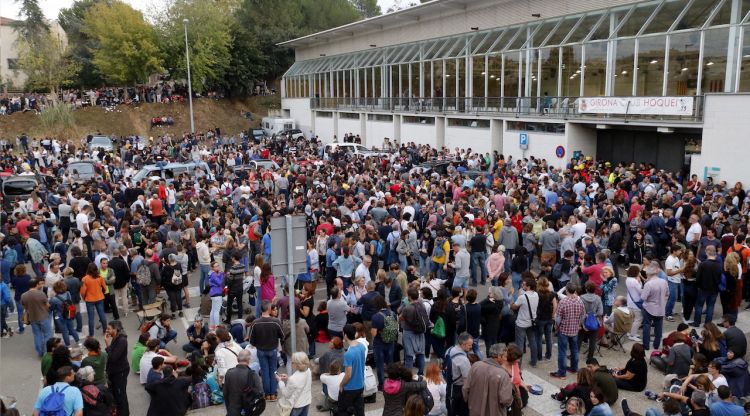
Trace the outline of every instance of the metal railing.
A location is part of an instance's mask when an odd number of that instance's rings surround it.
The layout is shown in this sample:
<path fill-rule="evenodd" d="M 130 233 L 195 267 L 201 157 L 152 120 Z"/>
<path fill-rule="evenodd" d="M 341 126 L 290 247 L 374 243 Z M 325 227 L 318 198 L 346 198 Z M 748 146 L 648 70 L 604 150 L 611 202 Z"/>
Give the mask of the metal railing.
<path fill-rule="evenodd" d="M 397 98 L 311 98 L 311 108 L 315 110 L 324 110 L 405 113 L 419 113 L 449 115 L 513 115 L 519 117 L 543 117 L 567 119 L 575 118 L 584 119 L 635 120 L 649 121 L 700 122 L 703 118 L 704 96 L 694 96 L 692 115 L 613 114 L 601 114 L 579 112 L 578 97 L 543 97 L 488 97 L 484 98 L 452 97 L 439 98 L 427 97 Z"/>

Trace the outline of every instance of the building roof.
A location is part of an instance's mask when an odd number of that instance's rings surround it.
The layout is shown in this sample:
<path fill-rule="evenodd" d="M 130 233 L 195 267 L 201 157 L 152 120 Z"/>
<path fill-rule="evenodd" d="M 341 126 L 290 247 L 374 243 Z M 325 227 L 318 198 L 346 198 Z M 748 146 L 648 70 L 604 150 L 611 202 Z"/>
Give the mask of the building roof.
<path fill-rule="evenodd" d="M 418 22 L 424 19 L 437 16 L 448 10 L 462 11 L 471 6 L 490 3 L 499 3 L 503 1 L 477 0 L 432 0 L 408 8 L 374 17 L 357 21 L 341 26 L 279 43 L 280 46 L 294 47 L 309 46 L 326 42 L 332 39 L 339 38 L 344 35 L 353 36 L 367 30 L 375 29 L 382 30 L 409 22 Z"/>
<path fill-rule="evenodd" d="M 9 25 L 13 23 L 18 22 L 18 20 L 1 16 L 0 17 L 0 26 L 4 26 Z"/>

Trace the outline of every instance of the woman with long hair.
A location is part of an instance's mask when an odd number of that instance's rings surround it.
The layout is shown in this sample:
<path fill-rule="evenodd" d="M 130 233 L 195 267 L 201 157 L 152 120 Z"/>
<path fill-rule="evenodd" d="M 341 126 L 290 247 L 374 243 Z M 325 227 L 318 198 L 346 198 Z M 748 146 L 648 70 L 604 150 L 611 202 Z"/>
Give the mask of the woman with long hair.
<path fill-rule="evenodd" d="M 683 297 L 682 301 L 683 311 L 683 317 L 689 320 L 692 315 L 695 305 L 698 291 L 696 279 L 697 261 L 695 254 L 690 250 L 685 250 L 686 252 L 684 260 L 683 273 L 684 278 L 683 283 Z M 742 295 L 740 290 L 738 294 L 740 301 Z"/>
<path fill-rule="evenodd" d="M 742 276 L 742 269 L 740 256 L 737 252 L 732 252 L 727 255 L 724 262 L 724 270 L 726 278 L 726 290 L 719 293 L 724 313 L 731 314 L 736 317 L 742 300 L 743 285 Z"/>
<path fill-rule="evenodd" d="M 271 265 L 268 263 L 264 263 L 261 267 L 261 272 L 260 276 L 261 288 L 260 292 L 261 298 L 260 297 L 261 303 L 265 300 L 272 301 L 276 298 L 276 292 L 274 280 L 275 280 L 273 275 Z"/>
<path fill-rule="evenodd" d="M 446 394 L 447 384 L 443 378 L 440 366 L 436 363 L 432 361 L 426 368 L 424 377 L 427 383 L 427 388 L 430 392 L 433 399 L 433 406 L 428 415 L 431 416 L 447 416 Z"/>
<path fill-rule="evenodd" d="M 715 324 L 711 322 L 705 323 L 705 324 L 701 334 L 703 341 L 695 344 L 696 351 L 705 355 L 709 362 L 721 356 L 726 356 L 726 342 L 723 334 Z"/>
<path fill-rule="evenodd" d="M 96 314 L 99 317 L 103 332 L 107 324 L 107 320 L 104 308 L 104 304 L 105 294 L 107 290 L 107 286 L 100 274 L 99 269 L 92 261 L 87 268 L 86 275 L 83 277 L 80 291 L 81 297 L 84 301 L 86 305 L 87 311 L 89 332 L 89 336 L 94 336 L 95 322 Z"/>
<path fill-rule="evenodd" d="M 552 286 L 547 278 L 541 276 L 537 283 L 537 291 L 539 298 L 536 318 L 537 322 L 536 337 L 538 361 L 542 361 L 542 336 L 544 336 L 546 348 L 544 356 L 544 360 L 550 360 L 552 353 L 554 318 L 557 306 L 557 294 L 553 291 Z"/>

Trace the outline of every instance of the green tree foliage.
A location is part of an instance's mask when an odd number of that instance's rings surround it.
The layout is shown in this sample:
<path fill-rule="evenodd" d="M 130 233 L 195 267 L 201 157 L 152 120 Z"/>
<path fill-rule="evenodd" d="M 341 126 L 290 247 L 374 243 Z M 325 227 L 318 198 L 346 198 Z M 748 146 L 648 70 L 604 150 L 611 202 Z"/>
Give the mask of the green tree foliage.
<path fill-rule="evenodd" d="M 361 19 L 362 16 L 352 3 L 348 0 L 299 0 L 303 16 L 303 31 L 307 34 L 316 32 L 347 24 Z"/>
<path fill-rule="evenodd" d="M 363 18 L 369 18 L 381 15 L 382 14 L 381 9 L 376 0 L 351 0 L 352 3 Z"/>
<path fill-rule="evenodd" d="M 149 75 L 162 71 L 161 57 L 155 32 L 152 26 L 145 21 L 142 14 L 120 0 L 97 3 L 85 13 L 83 32 L 92 39 L 94 45 L 91 49 L 93 56 L 93 63 L 99 73 L 109 82 L 121 85 L 130 85 L 147 81 Z"/>
<path fill-rule="evenodd" d="M 172 77 L 187 79 L 185 52 L 185 39 L 183 19 L 188 19 L 187 29 L 193 91 L 200 93 L 223 84 L 225 76 L 230 64 L 230 49 L 232 45 L 232 19 L 233 3 L 208 0 L 175 0 L 170 6 L 168 12 L 162 17 L 157 17 L 157 22 L 162 50 L 166 57 L 166 64 Z"/>
<path fill-rule="evenodd" d="M 28 44 L 34 45 L 46 41 L 45 36 L 50 33 L 50 28 L 38 3 L 38 0 L 16 0 L 16 2 L 21 4 L 19 15 L 21 19 L 13 24 L 14 28 L 19 35 L 19 38 L 24 40 Z"/>
<path fill-rule="evenodd" d="M 69 57 L 63 43 L 56 34 L 47 31 L 47 33 L 34 38 L 32 42 L 20 37 L 17 45 L 19 54 L 19 65 L 27 76 L 26 87 L 31 90 L 47 90 L 53 93 L 53 97 L 57 97 L 57 93 L 64 81 L 73 76 L 79 68 Z"/>
<path fill-rule="evenodd" d="M 102 0 L 76 0 L 70 7 L 61 9 L 58 16 L 58 22 L 66 33 L 70 47 L 69 51 L 71 59 L 80 64 L 80 72 L 71 80 L 72 84 L 81 87 L 97 87 L 104 83 L 102 76 L 98 73 L 94 64 L 92 50 L 95 45 L 94 41 L 84 32 L 85 17 L 90 8 L 99 3 L 105 2 Z"/>

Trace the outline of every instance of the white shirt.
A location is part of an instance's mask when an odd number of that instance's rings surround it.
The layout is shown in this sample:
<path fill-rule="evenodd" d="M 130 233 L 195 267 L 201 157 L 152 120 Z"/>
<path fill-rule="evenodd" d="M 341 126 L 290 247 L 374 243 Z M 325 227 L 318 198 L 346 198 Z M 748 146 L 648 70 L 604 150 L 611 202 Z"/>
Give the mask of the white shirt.
<path fill-rule="evenodd" d="M 586 224 L 583 222 L 579 222 L 577 223 L 571 227 L 572 237 L 574 241 L 578 241 L 585 234 L 586 230 Z"/>
<path fill-rule="evenodd" d="M 344 372 L 340 372 L 339 374 L 335 375 L 331 375 L 327 373 L 320 374 L 320 382 L 327 386 L 328 396 L 334 401 L 338 402 L 339 393 L 339 389 L 340 383 L 344 376 Z"/>
<path fill-rule="evenodd" d="M 633 309 L 638 309 L 636 303 L 642 301 L 641 297 L 642 287 L 640 283 L 637 279 L 629 276 L 626 280 L 626 290 L 627 304 L 628 308 Z"/>
<path fill-rule="evenodd" d="M 665 268 L 667 272 L 667 281 L 675 283 L 680 283 L 684 277 L 682 273 L 678 273 L 670 276 L 668 272 L 670 271 L 674 271 L 678 270 L 682 268 L 682 261 L 677 257 L 669 255 L 665 262 Z"/>
<path fill-rule="evenodd" d="M 89 235 L 86 231 L 85 232 L 84 225 L 88 227 L 89 220 L 88 215 L 84 214 L 83 212 L 79 212 L 76 216 L 76 224 L 77 228 L 81 233 L 81 237 L 85 237 Z"/>
<path fill-rule="evenodd" d="M 536 319 L 539 300 L 538 293 L 534 291 L 526 292 L 521 290 L 518 297 L 515 302 L 515 304 L 520 306 L 517 311 L 518 313 L 516 321 L 516 325 L 520 328 L 529 328 L 532 324 L 532 319 Z M 531 311 L 530 311 L 526 300 L 528 296 L 528 299 Z"/>
<path fill-rule="evenodd" d="M 146 384 L 149 371 L 152 367 L 152 359 L 158 355 L 156 352 L 146 351 L 143 355 L 140 361 L 139 365 L 140 369 L 139 378 L 141 384 Z"/>
<path fill-rule="evenodd" d="M 687 242 L 691 244 L 693 243 L 697 244 L 699 241 L 702 233 L 702 229 L 699 223 L 696 222 L 690 226 L 687 232 L 686 237 Z"/>
<path fill-rule="evenodd" d="M 371 279 L 369 269 L 364 263 L 360 263 L 358 267 L 356 268 L 355 273 L 355 279 L 361 276 L 364 278 L 365 284 L 366 285 Z"/>

